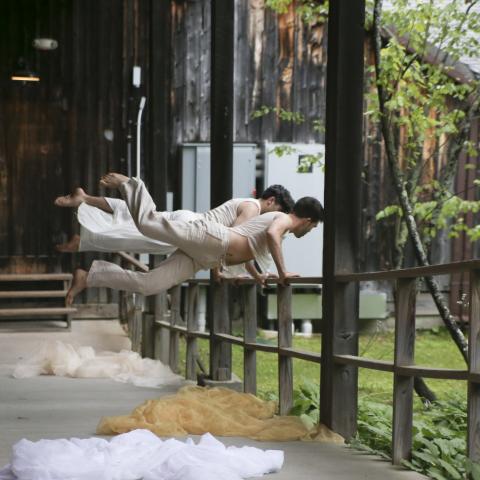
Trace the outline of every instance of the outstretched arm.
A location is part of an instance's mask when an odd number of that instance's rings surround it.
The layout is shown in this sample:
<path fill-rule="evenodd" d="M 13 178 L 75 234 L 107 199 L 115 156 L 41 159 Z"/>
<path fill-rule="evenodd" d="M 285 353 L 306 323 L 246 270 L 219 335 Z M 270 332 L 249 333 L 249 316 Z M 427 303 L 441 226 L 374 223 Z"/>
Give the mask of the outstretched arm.
<path fill-rule="evenodd" d="M 296 277 L 298 274 L 291 273 L 286 270 L 282 249 L 282 238 L 289 230 L 291 226 L 291 218 L 287 215 L 278 215 L 267 230 L 267 243 L 277 269 L 280 281 L 280 283 L 285 284 L 285 280 L 290 277 Z"/>

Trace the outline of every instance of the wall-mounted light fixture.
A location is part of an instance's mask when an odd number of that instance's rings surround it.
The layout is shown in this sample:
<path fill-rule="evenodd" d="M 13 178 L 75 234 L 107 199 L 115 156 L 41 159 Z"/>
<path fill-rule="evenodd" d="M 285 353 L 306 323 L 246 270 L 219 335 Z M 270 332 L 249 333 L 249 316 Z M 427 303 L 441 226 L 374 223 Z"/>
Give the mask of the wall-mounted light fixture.
<path fill-rule="evenodd" d="M 24 59 L 20 58 L 17 63 L 17 67 L 11 76 L 11 81 L 33 82 L 37 82 L 41 80 L 38 74 L 30 69 Z"/>

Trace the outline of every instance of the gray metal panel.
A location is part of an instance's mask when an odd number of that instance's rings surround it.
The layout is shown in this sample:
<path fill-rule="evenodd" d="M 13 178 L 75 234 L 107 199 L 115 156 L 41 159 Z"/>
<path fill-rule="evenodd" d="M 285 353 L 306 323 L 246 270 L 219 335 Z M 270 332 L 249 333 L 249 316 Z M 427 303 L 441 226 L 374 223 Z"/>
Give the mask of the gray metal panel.
<path fill-rule="evenodd" d="M 280 184 L 289 189 L 295 201 L 304 196 L 312 196 L 320 200 L 323 205 L 324 191 L 324 173 L 319 165 L 314 165 L 311 173 L 298 173 L 299 157 L 303 154 L 309 154 L 324 153 L 324 144 L 299 144 L 273 143 L 265 142 L 265 187 L 274 184 Z M 292 235 L 288 235 L 283 242 L 283 249 L 287 271 L 298 273 L 304 276 L 320 276 L 322 272 L 323 234 L 323 227 L 321 224 L 303 238 L 297 239 Z M 285 154 L 279 157 L 273 150 L 276 146 L 287 145 L 293 148 L 294 152 Z"/>
<path fill-rule="evenodd" d="M 196 183 L 195 179 L 196 169 L 196 161 L 197 149 L 192 146 L 184 146 L 182 150 L 182 156 L 181 160 L 182 164 L 181 198 L 181 203 L 182 209 L 195 210 L 195 201 Z"/>
<path fill-rule="evenodd" d="M 194 143 L 182 144 L 182 177 L 181 208 L 199 212 L 203 212 L 210 209 L 210 179 L 211 175 L 210 168 L 210 148 L 209 144 L 202 143 L 196 144 Z M 256 148 L 256 144 L 234 144 L 233 167 L 233 181 L 232 190 L 234 198 L 249 197 L 254 196 L 255 188 Z"/>
<path fill-rule="evenodd" d="M 233 166 L 233 197 L 236 198 L 250 197 L 254 196 L 255 192 L 256 149 L 256 145 L 234 145 Z"/>
<path fill-rule="evenodd" d="M 197 148 L 196 177 L 196 186 L 195 207 L 194 211 L 199 212 L 207 212 L 210 208 L 210 201 L 211 197 L 210 192 L 211 182 L 210 175 L 211 177 L 210 160 L 210 146 L 201 146 Z"/>

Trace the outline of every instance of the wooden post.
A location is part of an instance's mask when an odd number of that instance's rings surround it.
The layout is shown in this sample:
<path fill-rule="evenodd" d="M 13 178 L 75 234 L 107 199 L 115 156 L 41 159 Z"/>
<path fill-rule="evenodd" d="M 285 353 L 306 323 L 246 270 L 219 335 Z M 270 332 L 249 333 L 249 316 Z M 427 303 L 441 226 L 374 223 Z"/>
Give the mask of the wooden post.
<path fill-rule="evenodd" d="M 400 465 L 403 460 L 411 459 L 412 441 L 413 411 L 413 377 L 401 375 L 394 373 L 394 382 L 393 414 L 392 427 L 393 431 L 392 448 L 393 453 L 392 458 L 394 464 Z M 414 361 L 415 331 L 416 279 L 398 279 L 397 284 L 397 299 L 395 323 L 395 354 L 394 363 L 395 367 L 413 365 Z"/>
<path fill-rule="evenodd" d="M 177 325 L 180 320 L 181 294 L 181 285 L 175 285 L 170 291 L 171 298 L 170 319 L 170 325 Z M 178 373 L 178 363 L 179 341 L 179 333 L 175 331 L 170 331 L 169 356 L 169 366 L 173 372 Z"/>
<path fill-rule="evenodd" d="M 292 317 L 292 289 L 291 285 L 285 286 L 278 285 L 277 292 L 278 331 L 278 347 L 292 347 L 292 326 L 293 322 Z M 292 358 L 279 353 L 279 363 L 278 367 L 279 383 L 279 411 L 280 415 L 287 415 L 291 410 L 293 403 L 293 379 Z"/>
<path fill-rule="evenodd" d="M 244 309 L 244 341 L 252 343 L 256 342 L 257 324 L 257 299 L 256 284 L 252 285 L 246 285 L 243 287 L 245 308 Z M 244 347 L 244 392 L 249 393 L 256 394 L 257 390 L 256 371 L 256 351 Z"/>
<path fill-rule="evenodd" d="M 157 327 L 155 330 L 155 358 L 160 360 L 164 365 L 169 365 L 169 359 L 170 331 L 165 328 Z M 165 321 L 168 309 L 167 292 L 162 292 L 155 296 L 155 321 Z"/>
<path fill-rule="evenodd" d="M 172 8 L 170 0 L 150 0 L 149 11 L 149 68 L 145 69 L 147 82 L 146 135 L 145 165 L 148 173 L 145 177 L 148 181 L 154 201 L 159 211 L 166 210 L 166 202 L 168 175 L 168 161 L 170 154 L 171 117 L 170 113 L 171 69 L 172 50 L 171 39 L 171 14 Z"/>
<path fill-rule="evenodd" d="M 321 390 L 320 421 L 349 440 L 356 432 L 357 402 L 357 368 L 335 364 L 334 355 L 341 354 L 357 355 L 358 350 L 358 284 L 339 285 L 335 281 L 336 274 L 358 271 L 360 246 L 361 174 L 362 169 L 364 50 L 365 28 L 364 24 L 365 6 L 364 0 L 331 0 L 329 4 L 328 27 L 328 52 L 326 106 L 325 204 L 324 242 L 323 257 L 323 296 Z"/>
<path fill-rule="evenodd" d="M 154 358 L 155 340 L 155 336 L 154 313 L 144 312 L 142 322 L 142 357 L 147 358 Z"/>
<path fill-rule="evenodd" d="M 216 206 L 230 199 L 233 194 L 233 114 L 234 30 L 234 20 L 235 0 L 213 0 L 211 4 L 211 27 L 212 31 L 211 44 L 211 206 Z M 215 340 L 213 333 L 230 333 L 230 321 L 228 311 L 228 285 L 222 284 L 215 284 L 211 284 L 211 293 L 210 317 L 211 329 L 210 372 L 213 380 L 231 380 L 231 345 Z"/>
<path fill-rule="evenodd" d="M 234 22 L 235 0 L 211 0 L 211 27 L 212 31 L 211 42 L 211 205 L 214 207 L 232 198 L 233 194 L 233 125 L 234 113 L 233 109 L 234 87 Z"/>
<path fill-rule="evenodd" d="M 194 332 L 198 330 L 197 317 L 197 305 L 199 288 L 198 284 L 189 284 L 187 292 L 187 303 L 188 307 L 187 318 L 187 328 L 186 351 L 186 379 L 191 380 L 196 380 L 196 361 L 198 353 L 197 339 L 194 337 L 189 337 L 187 332 Z"/>
<path fill-rule="evenodd" d="M 215 338 L 215 333 L 231 333 L 231 327 L 228 300 L 228 284 L 222 283 L 211 282 L 212 296 L 211 308 L 212 320 L 210 331 L 210 370 L 212 379 L 218 381 L 226 381 L 231 379 L 232 347 L 230 343 L 223 342 Z"/>
<path fill-rule="evenodd" d="M 157 326 L 155 322 L 164 321 L 168 310 L 167 291 L 163 291 L 157 294 L 147 297 L 148 299 L 149 312 L 153 314 L 153 329 L 152 333 L 153 337 L 153 358 L 158 359 L 165 365 L 169 365 L 169 351 L 170 333 L 168 329 Z M 166 257 L 159 255 L 152 255 L 151 257 L 150 268 L 156 268 Z"/>
<path fill-rule="evenodd" d="M 469 317 L 469 374 L 480 374 L 480 271 L 476 270 L 471 272 L 470 277 L 470 294 Z M 480 383 L 477 381 L 469 380 L 468 385 L 468 456 L 471 461 L 478 463 L 480 462 Z"/>

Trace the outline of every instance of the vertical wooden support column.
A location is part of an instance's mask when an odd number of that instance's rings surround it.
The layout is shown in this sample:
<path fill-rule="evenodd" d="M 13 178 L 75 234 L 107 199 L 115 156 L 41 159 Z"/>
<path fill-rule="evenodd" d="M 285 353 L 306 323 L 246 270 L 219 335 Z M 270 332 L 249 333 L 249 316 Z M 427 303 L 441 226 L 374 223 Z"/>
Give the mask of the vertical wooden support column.
<path fill-rule="evenodd" d="M 328 45 L 326 121 L 325 190 L 325 220 L 324 224 L 322 350 L 320 416 L 322 423 L 349 440 L 356 432 L 357 405 L 357 368 L 335 364 L 334 356 L 338 354 L 356 355 L 358 350 L 358 284 L 335 284 L 335 274 L 358 271 L 360 245 L 361 171 L 362 167 L 364 50 L 365 29 L 364 24 L 365 0 L 331 0 L 329 4 L 328 27 Z"/>
<path fill-rule="evenodd" d="M 233 116 L 234 31 L 234 22 L 235 0 L 211 0 L 211 23 L 212 27 L 211 48 L 211 206 L 215 207 L 233 197 Z M 231 345 L 217 341 L 214 337 L 214 333 L 230 333 L 230 321 L 228 313 L 228 286 L 221 284 L 212 284 L 210 312 L 211 312 L 210 325 L 211 332 L 210 371 L 213 380 L 231 380 Z"/>
<path fill-rule="evenodd" d="M 142 322 L 142 357 L 147 358 L 154 358 L 155 340 L 155 333 L 154 314 L 150 312 L 144 312 Z"/>
<path fill-rule="evenodd" d="M 292 289 L 291 285 L 285 286 L 278 285 L 277 292 L 278 331 L 278 347 L 292 347 Z M 293 377 L 292 358 L 279 353 L 278 376 L 279 374 L 279 411 L 280 415 L 287 415 L 291 409 L 293 404 Z"/>
<path fill-rule="evenodd" d="M 398 279 L 397 284 L 397 299 L 395 323 L 395 354 L 394 363 L 395 367 L 413 365 L 414 361 L 415 335 L 416 279 Z M 392 449 L 393 453 L 392 458 L 394 464 L 401 464 L 402 460 L 409 460 L 411 456 L 412 442 L 413 410 L 413 387 L 414 379 L 410 376 L 406 376 L 394 373 L 394 382 L 393 415 L 392 426 L 393 430 Z"/>
<path fill-rule="evenodd" d="M 191 380 L 196 380 L 196 361 L 198 353 L 197 338 L 188 336 L 188 332 L 194 332 L 198 331 L 197 316 L 197 305 L 199 288 L 198 284 L 191 283 L 188 287 L 187 294 L 187 306 L 188 304 L 187 321 L 186 360 L 186 379 Z"/>
<path fill-rule="evenodd" d="M 128 312 L 128 330 L 130 335 L 130 339 L 132 343 L 132 351 L 142 354 L 142 317 L 143 297 L 137 294 L 133 294 L 129 299 Z"/>
<path fill-rule="evenodd" d="M 480 373 L 480 271 L 476 270 L 471 272 L 470 277 L 470 299 L 469 322 L 469 373 L 479 375 Z M 472 462 L 480 463 L 480 383 L 477 376 L 476 382 L 470 379 L 468 385 L 468 457 Z"/>
<path fill-rule="evenodd" d="M 155 337 L 154 358 L 159 360 L 167 366 L 169 363 L 169 355 L 170 333 L 168 329 L 157 326 L 155 329 Z M 162 292 L 155 296 L 154 317 L 156 322 L 165 320 L 168 309 L 168 304 L 166 292 Z"/>
<path fill-rule="evenodd" d="M 181 285 L 175 285 L 170 291 L 171 298 L 170 319 L 170 324 L 175 325 L 179 324 L 180 319 L 181 297 Z M 179 342 L 179 333 L 175 331 L 170 331 L 169 356 L 169 366 L 173 372 L 178 373 Z"/>
<path fill-rule="evenodd" d="M 231 333 L 231 325 L 228 304 L 228 284 L 224 283 L 216 283 L 212 282 L 211 289 L 212 289 L 211 298 L 212 323 L 210 329 L 210 370 L 212 379 L 218 381 L 225 381 L 231 379 L 232 348 L 231 344 L 215 339 L 215 333 Z"/>
<path fill-rule="evenodd" d="M 149 9 L 149 67 L 146 71 L 147 87 L 146 128 L 146 148 L 144 157 L 147 170 L 145 177 L 149 180 L 149 185 L 158 210 L 166 210 L 166 200 L 168 177 L 168 161 L 170 154 L 171 119 L 170 110 L 171 72 L 172 47 L 171 42 L 171 14 L 172 6 L 170 0 L 150 0 Z"/>
<path fill-rule="evenodd" d="M 245 307 L 244 312 L 244 341 L 247 342 L 252 343 L 256 342 L 257 324 L 257 298 L 256 285 L 246 285 L 243 287 L 244 297 L 244 303 Z M 244 347 L 244 392 L 249 393 L 256 394 L 257 390 L 256 367 L 256 351 Z"/>

